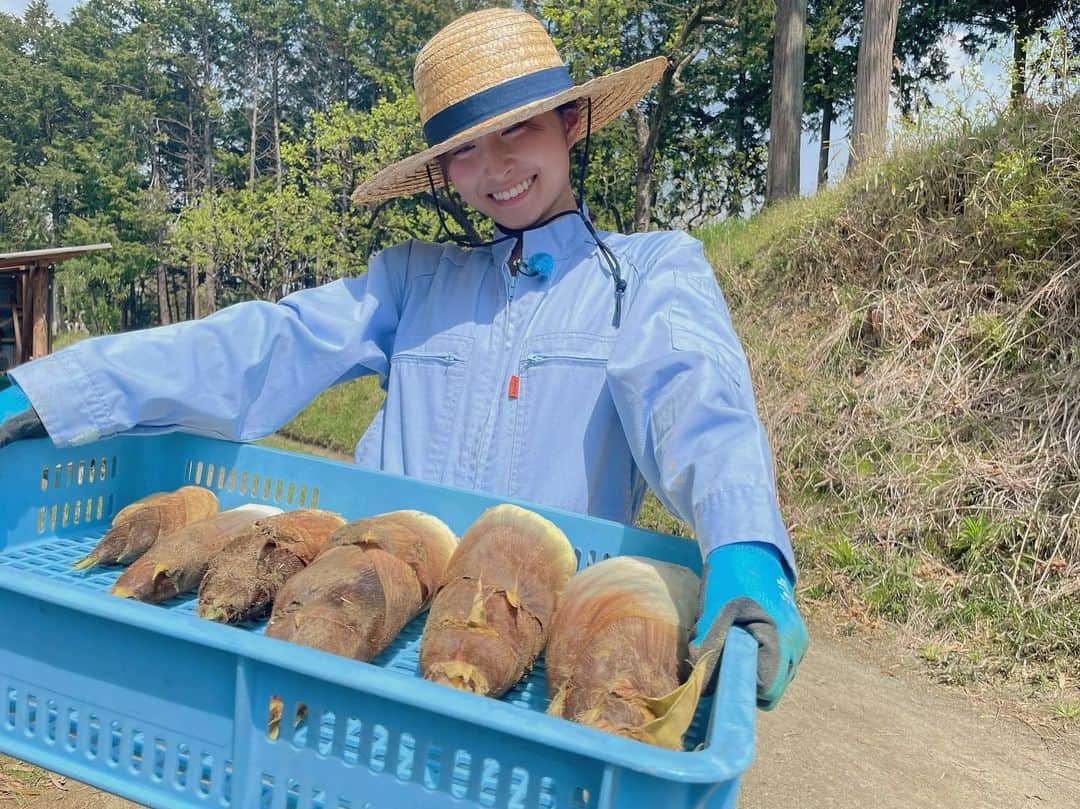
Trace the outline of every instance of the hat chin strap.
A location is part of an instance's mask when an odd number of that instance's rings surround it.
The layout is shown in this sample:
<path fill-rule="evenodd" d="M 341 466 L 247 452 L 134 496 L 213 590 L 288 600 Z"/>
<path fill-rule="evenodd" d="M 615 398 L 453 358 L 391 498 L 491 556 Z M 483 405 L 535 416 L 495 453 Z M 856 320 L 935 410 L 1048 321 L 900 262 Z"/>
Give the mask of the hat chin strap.
<path fill-rule="evenodd" d="M 478 242 L 470 240 L 465 235 L 450 233 L 439 200 L 430 165 L 426 165 L 425 169 L 440 225 L 440 232 L 435 236 L 438 241 L 450 241 L 462 247 L 475 248 L 491 246 L 511 239 L 520 240 L 526 232 L 542 228 L 555 220 L 568 215 L 578 215 L 593 238 L 611 274 L 615 287 L 615 306 L 612 324 L 615 329 L 621 326 L 622 299 L 628 285 L 621 273 L 621 266 L 616 255 L 599 236 L 584 209 L 584 188 L 590 149 L 592 110 L 591 98 L 587 98 L 586 128 L 585 143 L 579 161 L 577 207 L 559 212 L 539 222 L 523 228 L 511 228 L 496 224 L 505 235 L 495 239 Z"/>

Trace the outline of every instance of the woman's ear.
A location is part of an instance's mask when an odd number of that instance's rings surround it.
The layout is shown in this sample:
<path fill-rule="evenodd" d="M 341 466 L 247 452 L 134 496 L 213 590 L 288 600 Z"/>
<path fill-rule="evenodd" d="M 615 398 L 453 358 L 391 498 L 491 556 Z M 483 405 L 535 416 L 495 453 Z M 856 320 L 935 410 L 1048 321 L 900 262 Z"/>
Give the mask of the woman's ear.
<path fill-rule="evenodd" d="M 571 146 L 576 142 L 581 124 L 581 116 L 577 104 L 564 108 L 561 112 L 562 118 L 567 140 L 567 145 Z"/>

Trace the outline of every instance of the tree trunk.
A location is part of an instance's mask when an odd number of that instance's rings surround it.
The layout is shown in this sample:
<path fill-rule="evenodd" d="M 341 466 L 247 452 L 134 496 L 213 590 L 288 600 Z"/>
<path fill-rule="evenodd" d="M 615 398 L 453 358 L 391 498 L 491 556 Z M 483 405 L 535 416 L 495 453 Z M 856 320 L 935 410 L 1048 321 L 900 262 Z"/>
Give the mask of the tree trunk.
<path fill-rule="evenodd" d="M 770 134 L 765 199 L 767 205 L 799 194 L 801 124 L 805 62 L 805 34 L 806 0 L 776 0 Z"/>
<path fill-rule="evenodd" d="M 827 186 L 831 141 L 831 130 L 834 112 L 832 99 L 827 98 L 822 105 L 822 118 L 820 134 L 819 164 L 818 168 L 817 185 L 818 190 Z"/>
<path fill-rule="evenodd" d="M 281 192 L 283 181 L 283 171 L 281 157 L 280 124 L 279 117 L 279 72 L 280 48 L 274 50 L 272 62 L 272 128 L 274 151 L 276 182 L 277 191 Z"/>
<path fill-rule="evenodd" d="M 846 173 L 851 174 L 859 165 L 884 147 L 885 142 L 894 48 L 900 0 L 865 0 L 863 24 L 859 44 L 849 159 Z"/>
<path fill-rule="evenodd" d="M 165 267 L 163 263 L 158 263 L 155 271 L 160 325 L 168 325 L 171 321 L 169 306 L 167 284 L 167 277 Z"/>
<path fill-rule="evenodd" d="M 201 30 L 201 41 L 203 61 L 203 84 L 202 88 L 203 124 L 202 141 L 204 169 L 204 188 L 213 190 L 214 185 L 214 161 L 211 107 L 209 95 L 211 91 L 213 78 L 210 45 L 209 21 L 203 16 Z"/>
<path fill-rule="evenodd" d="M 259 102 L 258 83 L 258 48 L 256 47 L 254 55 L 252 74 L 252 101 L 250 147 L 249 180 L 249 184 L 253 186 L 255 181 L 256 173 L 257 149 L 257 129 Z"/>
<path fill-rule="evenodd" d="M 1016 2 L 1013 8 L 1015 27 L 1013 45 L 1013 75 L 1010 96 L 1010 103 L 1015 108 L 1022 104 L 1026 94 L 1027 60 L 1029 41 L 1034 32 L 1026 7 L 1026 3 Z"/>

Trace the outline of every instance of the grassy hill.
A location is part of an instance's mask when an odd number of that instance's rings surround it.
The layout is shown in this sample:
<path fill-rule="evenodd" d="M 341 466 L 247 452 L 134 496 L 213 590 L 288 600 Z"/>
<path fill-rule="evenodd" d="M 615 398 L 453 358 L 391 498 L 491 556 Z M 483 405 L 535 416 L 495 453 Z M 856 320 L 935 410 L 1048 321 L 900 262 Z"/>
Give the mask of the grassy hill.
<path fill-rule="evenodd" d="M 1076 685 L 1080 661 L 1080 98 L 1057 109 L 1027 110 L 976 131 L 963 131 L 909 148 L 826 193 L 703 233 L 752 363 L 762 413 L 776 453 L 783 504 L 802 565 L 804 596 L 834 601 L 856 618 L 899 621 L 919 640 L 919 654 L 948 680 L 1018 675 L 1037 685 L 1048 679 Z"/>
<path fill-rule="evenodd" d="M 783 507 L 801 564 L 803 599 L 834 604 L 856 621 L 892 620 L 907 627 L 921 656 L 946 679 L 964 681 L 1017 675 L 1034 685 L 1080 678 L 1080 178 L 1080 102 L 1054 109 L 1028 110 L 979 130 L 966 130 L 909 148 L 825 193 L 699 233 L 716 268 L 753 368 L 759 403 L 776 454 Z M 368 378 L 327 392 L 284 430 L 291 437 L 348 452 L 382 399 L 376 382 Z M 652 498 L 639 523 L 661 530 L 687 532 Z M 1062 702 L 1062 714 L 1080 713 L 1080 702 Z"/>

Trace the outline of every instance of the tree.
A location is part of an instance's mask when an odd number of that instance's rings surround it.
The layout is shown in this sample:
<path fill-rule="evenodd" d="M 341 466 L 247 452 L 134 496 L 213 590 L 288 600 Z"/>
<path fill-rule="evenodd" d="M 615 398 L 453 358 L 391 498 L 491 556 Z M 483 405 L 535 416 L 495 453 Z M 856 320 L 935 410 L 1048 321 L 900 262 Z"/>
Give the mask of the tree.
<path fill-rule="evenodd" d="M 806 46 L 805 28 L 806 14 L 806 0 L 776 0 L 772 95 L 772 108 L 765 201 L 766 205 L 799 194 L 801 123 L 803 108 L 803 92 Z"/>
<path fill-rule="evenodd" d="M 863 24 L 860 37 L 853 109 L 853 119 L 850 138 L 850 153 L 847 170 L 850 175 L 859 165 L 884 146 L 893 63 L 893 52 L 900 0 L 865 0 Z"/>

